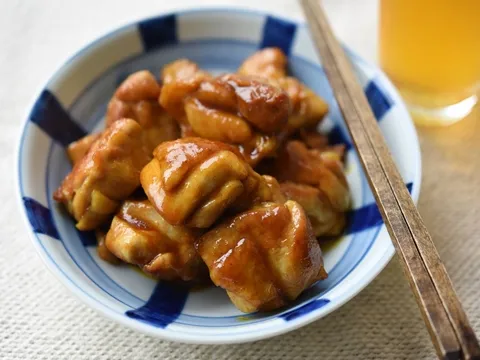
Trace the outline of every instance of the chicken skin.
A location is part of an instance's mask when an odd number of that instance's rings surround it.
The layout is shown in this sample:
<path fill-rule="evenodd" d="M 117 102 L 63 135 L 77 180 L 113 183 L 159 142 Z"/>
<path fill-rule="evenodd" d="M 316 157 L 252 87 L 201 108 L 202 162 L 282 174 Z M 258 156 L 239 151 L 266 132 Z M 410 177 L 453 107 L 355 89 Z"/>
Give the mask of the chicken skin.
<path fill-rule="evenodd" d="M 169 280 L 179 279 L 187 281 L 195 279 L 206 273 L 205 266 L 194 248 L 194 242 L 199 232 L 182 226 L 175 226 L 168 223 L 154 208 L 148 200 L 127 200 L 122 205 L 120 209 L 113 219 L 110 229 L 106 235 L 105 244 L 109 251 L 117 257 L 125 262 L 139 266 L 144 272 L 160 279 Z"/>
<path fill-rule="evenodd" d="M 226 144 L 201 138 L 185 138 L 160 144 L 154 151 L 154 159 L 144 167 L 140 176 L 142 187 L 150 200 L 161 216 L 174 225 L 186 225 L 190 227 L 205 228 L 211 226 L 229 207 L 242 210 L 254 203 L 271 200 L 272 195 L 270 189 L 264 179 L 249 166 L 235 148 Z"/>
<path fill-rule="evenodd" d="M 106 125 L 109 126 L 114 122 L 123 118 L 130 118 L 136 121 L 142 126 L 144 130 L 143 134 L 144 142 L 151 152 L 161 142 L 177 139 L 179 135 L 179 127 L 177 123 L 158 103 L 158 98 L 160 94 L 161 88 L 154 76 L 148 71 L 139 71 L 129 76 L 118 88 L 108 105 L 106 116 Z"/>
<path fill-rule="evenodd" d="M 84 157 L 74 165 L 73 169 L 67 176 L 54 194 L 54 199 L 64 204 L 69 212 L 77 222 L 76 227 L 80 230 L 93 230 L 106 221 L 119 207 L 121 201 L 125 199 L 140 185 L 139 176 L 140 171 L 150 160 L 149 152 L 143 144 L 143 134 L 141 126 L 132 119 L 123 119 L 115 122 L 103 132 Z"/>
<path fill-rule="evenodd" d="M 235 306 L 243 312 L 266 311 L 276 309 L 297 298 L 300 293 L 317 281 L 327 277 L 323 264 L 321 249 L 312 231 L 309 221 L 300 205 L 293 201 L 288 201 L 284 204 L 274 203 L 265 203 L 256 206 L 220 224 L 199 238 L 196 243 L 197 250 L 209 269 L 212 282 L 225 289 Z"/>

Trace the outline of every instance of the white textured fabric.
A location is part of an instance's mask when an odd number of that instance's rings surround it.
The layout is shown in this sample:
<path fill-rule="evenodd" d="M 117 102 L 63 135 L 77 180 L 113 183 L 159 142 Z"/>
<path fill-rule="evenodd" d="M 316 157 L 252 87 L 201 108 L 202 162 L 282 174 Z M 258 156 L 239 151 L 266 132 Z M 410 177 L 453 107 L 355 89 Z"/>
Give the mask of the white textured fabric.
<path fill-rule="evenodd" d="M 0 4 L 0 153 L 0 170 L 3 175 L 0 179 L 0 359 L 226 359 L 230 360 L 243 359 L 432 359 L 435 355 L 417 308 L 397 260 L 392 261 L 377 279 L 353 300 L 326 318 L 286 335 L 252 344 L 228 346 L 202 346 L 175 344 L 148 337 L 125 328 L 105 319 L 75 299 L 46 269 L 34 251 L 18 213 L 16 202 L 13 175 L 16 142 L 25 113 L 32 98 L 52 73 L 70 54 L 108 30 L 130 21 L 178 7 L 198 5 L 199 1 L 116 1 L 92 0 L 74 1 L 50 0 L 12 1 L 2 0 Z M 420 209 L 437 245 L 475 329 L 480 331 L 480 276 L 478 234 L 480 230 L 478 218 L 479 190 L 479 165 L 480 135 L 475 116 L 446 130 L 420 130 L 423 151 L 424 173 Z M 335 29 L 342 39 L 367 59 L 375 60 L 377 5 L 375 0 L 324 0 Z M 301 12 L 295 1 L 278 0 L 274 1 L 203 1 L 200 5 L 216 5 L 227 4 L 260 8 L 300 18 Z"/>

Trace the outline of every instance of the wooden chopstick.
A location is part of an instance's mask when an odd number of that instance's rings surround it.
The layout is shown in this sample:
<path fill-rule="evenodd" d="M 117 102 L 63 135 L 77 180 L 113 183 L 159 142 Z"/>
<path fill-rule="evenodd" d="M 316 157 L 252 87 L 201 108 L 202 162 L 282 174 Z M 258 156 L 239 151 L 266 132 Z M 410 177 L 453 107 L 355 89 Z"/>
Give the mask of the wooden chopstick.
<path fill-rule="evenodd" d="M 360 158 L 381 213 L 400 258 L 439 357 L 447 359 L 480 359 L 480 346 L 471 327 L 433 242 L 408 192 L 391 156 L 366 98 L 340 45 L 334 36 L 321 7 L 316 0 L 300 0 L 328 78 Z"/>

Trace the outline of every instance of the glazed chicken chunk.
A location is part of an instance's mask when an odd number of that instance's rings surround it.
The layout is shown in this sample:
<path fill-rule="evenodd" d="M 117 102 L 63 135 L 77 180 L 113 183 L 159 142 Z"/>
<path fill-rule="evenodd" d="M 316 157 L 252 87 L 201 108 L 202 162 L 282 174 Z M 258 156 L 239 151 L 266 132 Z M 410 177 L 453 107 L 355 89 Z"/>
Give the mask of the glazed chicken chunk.
<path fill-rule="evenodd" d="M 347 182 L 343 170 L 343 165 L 339 154 L 334 151 L 322 151 L 314 149 L 308 149 L 304 143 L 295 140 L 287 142 L 281 153 L 275 162 L 274 168 L 270 170 L 272 175 L 281 183 L 287 181 L 314 186 L 320 190 L 334 210 L 339 212 L 343 212 L 349 209 L 350 203 L 350 197 Z"/>
<path fill-rule="evenodd" d="M 283 90 L 286 91 L 290 99 L 292 108 L 292 113 L 288 120 L 289 133 L 293 133 L 299 129 L 306 127 L 316 127 L 328 112 L 328 106 L 326 102 L 298 80 L 293 77 L 286 77 L 275 80 Z"/>
<path fill-rule="evenodd" d="M 109 231 L 106 236 L 105 245 L 114 255 L 125 262 L 139 266 L 145 272 L 160 279 L 170 280 L 179 279 L 187 281 L 199 277 L 201 273 L 205 273 L 205 266 L 194 248 L 194 242 L 198 233 L 183 226 L 175 226 L 170 224 L 159 214 L 148 200 L 127 200 L 123 204 L 113 220 Z"/>
<path fill-rule="evenodd" d="M 161 77 L 163 85 L 161 93 L 158 101 L 167 111 L 171 115 L 184 126 L 186 127 L 184 103 L 185 98 L 198 89 L 198 88 L 203 81 L 212 78 L 208 73 L 201 70 L 196 63 L 185 59 L 180 59 L 166 65 L 162 70 Z"/>
<path fill-rule="evenodd" d="M 344 147 L 337 146 L 331 147 L 320 142 L 320 138 L 316 138 L 310 145 L 323 145 L 318 148 L 308 148 L 305 143 L 296 140 L 288 141 L 276 160 L 265 166 L 262 170 L 274 176 L 280 183 L 281 192 L 288 199 L 296 201 L 303 207 L 311 222 L 315 236 L 330 236 L 339 235 L 344 229 L 346 222 L 345 217 L 350 205 L 350 197 L 342 162 Z"/>
<path fill-rule="evenodd" d="M 123 118 L 130 118 L 136 121 L 142 126 L 144 130 L 143 134 L 144 142 L 151 152 L 161 142 L 178 138 L 179 134 L 179 128 L 177 122 L 158 104 L 158 98 L 160 94 L 161 88 L 154 76 L 148 71 L 139 71 L 129 76 L 118 88 L 108 105 L 106 116 L 106 125 L 109 126 L 114 122 Z"/>
<path fill-rule="evenodd" d="M 76 227 L 80 230 L 93 230 L 106 221 L 119 207 L 121 201 L 125 199 L 140 185 L 139 176 L 140 171 L 150 159 L 149 153 L 143 143 L 143 132 L 139 124 L 130 119 L 123 119 L 115 122 L 101 134 L 99 138 L 91 147 L 85 156 L 74 165 L 73 169 L 67 176 L 54 194 L 54 200 L 63 203 L 77 222 Z"/>
<path fill-rule="evenodd" d="M 186 225 L 190 227 L 206 228 L 213 224 L 228 207 L 245 208 L 255 202 L 267 201 L 271 200 L 271 191 L 263 178 L 252 170 L 235 148 L 223 143 L 211 141 L 201 138 L 184 138 L 178 140 L 161 144 L 154 150 L 154 158 L 142 171 L 140 176 L 143 189 L 158 212 L 170 223 L 174 225 Z"/>
<path fill-rule="evenodd" d="M 208 267 L 212 281 L 217 285 L 225 289 L 235 306 L 243 312 L 250 312 L 258 310 L 266 311 L 278 308 L 297 298 L 300 293 L 317 281 L 327 277 L 323 264 L 322 253 L 305 214 L 300 205 L 293 201 L 288 201 L 284 204 L 274 203 L 264 203 L 254 207 L 220 224 L 199 238 L 196 244 L 198 252 Z"/>
<path fill-rule="evenodd" d="M 187 59 L 179 59 L 167 65 L 162 69 L 161 75 L 161 79 L 163 84 L 169 84 L 177 80 L 181 80 L 196 82 L 196 80 L 202 81 L 211 77 L 211 75 L 204 71 L 200 69 L 198 65 L 194 62 Z"/>
<path fill-rule="evenodd" d="M 71 143 L 67 148 L 67 154 L 73 166 L 82 159 L 91 147 L 96 140 L 101 136 L 97 133 L 95 134 L 91 134 L 87 135 L 80 139 L 76 141 Z"/>
<path fill-rule="evenodd" d="M 160 102 L 182 125 L 182 134 L 190 136 L 197 136 L 212 140 L 220 141 L 237 146 L 240 151 L 251 165 L 258 163 L 262 158 L 273 154 L 277 147 L 277 140 L 275 135 L 285 128 L 290 112 L 290 102 L 288 96 L 280 88 L 252 78 L 235 75 L 226 75 L 216 78 L 209 78 L 190 62 L 178 61 L 166 67 L 163 74 L 165 82 L 160 98 Z"/>
<path fill-rule="evenodd" d="M 335 236 L 341 234 L 344 229 L 346 220 L 345 217 L 345 212 L 338 211 L 332 207 L 328 199 L 325 195 L 319 188 L 309 185 L 290 182 L 285 182 L 279 185 L 284 196 L 289 199 L 298 202 L 302 207 L 310 220 L 315 236 Z"/>
<path fill-rule="evenodd" d="M 277 79 L 286 77 L 287 57 L 279 48 L 266 48 L 256 52 L 244 61 L 238 70 L 238 73 L 242 75 L 253 75 L 271 79 Z"/>
<path fill-rule="evenodd" d="M 345 155 L 346 151 L 346 144 L 336 144 L 330 145 L 328 138 L 325 134 L 320 133 L 315 130 L 309 130 L 301 129 L 298 133 L 300 140 L 304 143 L 307 148 L 317 150 L 325 154 L 331 153 L 335 153 L 342 162 L 344 162 Z"/>
<path fill-rule="evenodd" d="M 100 258 L 105 261 L 115 265 L 120 263 L 120 259 L 117 257 L 107 248 L 106 243 L 106 232 L 101 229 L 97 229 L 96 231 L 95 229 L 95 235 L 97 242 L 97 253 Z"/>
<path fill-rule="evenodd" d="M 288 121 L 288 129 L 289 133 L 293 133 L 297 130 L 303 127 L 315 127 L 321 121 L 328 111 L 328 105 L 310 89 L 293 77 L 287 76 L 287 57 L 279 48 L 265 48 L 255 53 L 243 62 L 238 71 L 238 74 L 262 77 L 268 79 L 273 84 L 278 86 L 287 92 L 291 102 L 292 112 Z"/>
<path fill-rule="evenodd" d="M 273 155 L 277 148 L 278 142 L 276 137 L 286 126 L 290 110 L 290 104 L 286 93 L 279 88 L 251 78 L 234 75 L 226 75 L 218 78 L 202 82 L 198 90 L 192 94 L 185 102 L 186 119 L 192 129 L 198 136 L 235 145 L 252 166 L 258 163 L 262 158 Z"/>

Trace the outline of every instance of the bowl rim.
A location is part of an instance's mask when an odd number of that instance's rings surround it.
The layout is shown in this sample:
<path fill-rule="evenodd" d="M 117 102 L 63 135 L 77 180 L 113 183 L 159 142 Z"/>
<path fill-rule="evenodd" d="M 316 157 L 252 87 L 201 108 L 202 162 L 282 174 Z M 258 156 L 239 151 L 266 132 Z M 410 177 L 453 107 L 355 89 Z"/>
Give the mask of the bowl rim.
<path fill-rule="evenodd" d="M 159 328 L 140 321 L 122 316 L 112 310 L 108 306 L 101 304 L 76 287 L 71 279 L 50 258 L 40 244 L 37 235 L 34 233 L 23 203 L 20 181 L 21 171 L 22 150 L 31 111 L 40 94 L 62 69 L 70 64 L 87 50 L 103 40 L 114 37 L 123 30 L 136 24 L 140 21 L 145 21 L 171 15 L 188 14 L 205 14 L 217 12 L 230 12 L 256 16 L 272 16 L 279 19 L 294 23 L 299 27 L 308 27 L 304 20 L 294 17 L 285 16 L 273 11 L 264 11 L 252 7 L 224 6 L 200 7 L 196 8 L 188 7 L 164 11 L 148 17 L 142 17 L 126 22 L 122 25 L 105 32 L 82 46 L 58 65 L 54 71 L 39 87 L 34 93 L 24 114 L 23 121 L 16 144 L 14 180 L 17 203 L 30 239 L 37 253 L 51 273 L 78 299 L 106 318 L 147 335 L 171 341 L 195 344 L 226 344 L 251 342 L 280 335 L 297 329 L 332 313 L 357 295 L 377 277 L 390 261 L 396 250 L 391 242 L 382 257 L 378 258 L 376 266 L 362 277 L 362 281 L 351 287 L 347 293 L 330 304 L 327 310 L 319 314 L 314 311 L 295 320 L 287 322 L 275 328 L 269 328 L 244 335 L 239 338 L 234 334 L 228 337 L 217 338 L 213 335 L 205 335 L 201 337 L 195 334 L 188 334 Z M 346 46 L 343 47 L 356 62 L 376 71 L 376 75 L 380 80 L 386 91 L 403 112 L 408 113 L 405 104 L 389 79 L 377 65 L 365 60 Z M 410 116 L 404 123 L 412 137 L 413 146 L 415 146 L 415 164 L 412 195 L 414 202 L 418 202 L 421 187 L 422 169 L 421 156 L 418 135 Z M 384 224 L 379 229 L 379 233 L 385 228 Z"/>

